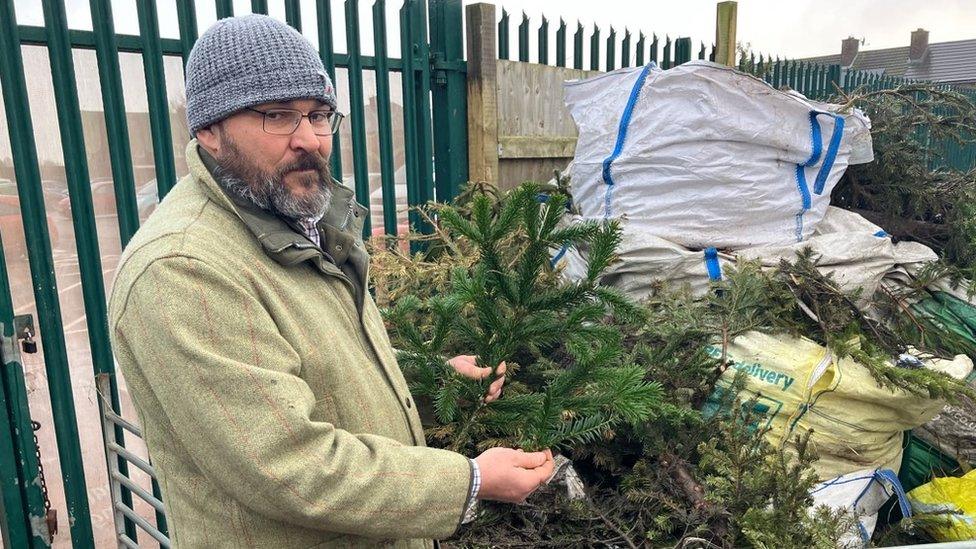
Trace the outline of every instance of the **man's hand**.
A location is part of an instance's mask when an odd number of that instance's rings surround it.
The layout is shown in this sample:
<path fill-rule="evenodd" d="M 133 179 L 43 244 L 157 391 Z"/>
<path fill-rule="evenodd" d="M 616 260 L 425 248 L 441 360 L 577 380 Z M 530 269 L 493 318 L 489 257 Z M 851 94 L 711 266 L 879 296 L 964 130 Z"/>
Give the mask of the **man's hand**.
<path fill-rule="evenodd" d="M 481 478 L 481 485 L 477 498 L 513 503 L 523 503 L 527 497 L 552 476 L 554 469 L 554 461 L 550 450 L 528 453 L 515 449 L 496 447 L 487 450 L 475 459 L 480 470 Z"/>
<path fill-rule="evenodd" d="M 480 380 L 485 378 L 492 374 L 492 369 L 487 367 L 481 368 L 476 365 L 476 357 L 472 355 L 459 355 L 447 361 L 455 370 L 459 374 L 470 379 Z M 496 370 L 497 379 L 491 383 L 484 398 L 484 402 L 488 403 L 493 401 L 500 397 L 505 380 L 506 362 L 501 362 Z"/>

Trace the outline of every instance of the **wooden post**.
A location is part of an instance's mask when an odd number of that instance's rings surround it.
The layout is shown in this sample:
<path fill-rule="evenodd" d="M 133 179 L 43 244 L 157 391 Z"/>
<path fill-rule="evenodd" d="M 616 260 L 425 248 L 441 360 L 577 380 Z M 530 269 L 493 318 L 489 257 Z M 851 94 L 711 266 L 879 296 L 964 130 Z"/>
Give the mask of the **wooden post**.
<path fill-rule="evenodd" d="M 499 164 L 497 110 L 497 78 L 495 5 L 487 3 L 477 3 L 466 6 L 467 80 L 468 173 L 470 182 L 486 182 L 497 186 Z"/>
<path fill-rule="evenodd" d="M 736 46 L 737 1 L 724 1 L 717 4 L 716 34 L 716 47 L 715 62 L 729 66 L 735 66 Z"/>

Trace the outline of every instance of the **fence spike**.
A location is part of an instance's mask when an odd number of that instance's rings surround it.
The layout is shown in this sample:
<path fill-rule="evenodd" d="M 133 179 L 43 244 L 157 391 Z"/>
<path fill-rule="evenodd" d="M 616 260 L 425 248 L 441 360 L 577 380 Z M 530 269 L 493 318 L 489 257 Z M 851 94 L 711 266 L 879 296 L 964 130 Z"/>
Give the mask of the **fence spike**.
<path fill-rule="evenodd" d="M 543 13 L 542 18 L 542 22 L 538 31 L 538 62 L 541 64 L 548 64 L 548 30 L 549 22 Z"/>
<path fill-rule="evenodd" d="M 643 32 L 639 30 L 639 36 L 636 47 L 636 51 L 635 62 L 637 66 L 643 66 L 645 58 L 644 55 L 645 40 L 645 36 Z"/>
<path fill-rule="evenodd" d="M 615 69 L 616 37 L 616 32 L 612 24 L 610 27 L 610 31 L 607 38 L 606 65 L 606 71 L 608 72 Z"/>
<path fill-rule="evenodd" d="M 574 35 L 574 53 L 573 51 L 574 60 L 573 65 L 574 69 L 581 70 L 583 69 L 583 54 L 584 34 L 585 32 L 584 27 L 581 22 L 577 19 L 577 29 Z"/>
<path fill-rule="evenodd" d="M 509 14 L 505 8 L 503 8 L 501 18 L 498 24 L 498 55 L 499 59 L 507 60 L 510 58 L 509 51 L 509 35 L 510 23 Z"/>
<path fill-rule="evenodd" d="M 529 39 L 528 35 L 529 29 L 529 18 L 524 10 L 522 20 L 518 28 L 519 62 L 529 62 Z"/>
<path fill-rule="evenodd" d="M 625 32 L 624 37 L 622 42 L 621 53 L 621 67 L 630 67 L 630 58 L 631 36 L 629 29 L 625 26 Z"/>
<path fill-rule="evenodd" d="M 559 26 L 556 33 L 556 65 L 560 67 L 566 67 L 566 33 L 567 27 L 564 20 L 561 16 L 559 19 Z"/>
<path fill-rule="evenodd" d="M 666 38 L 662 53 L 661 66 L 665 70 L 669 69 L 673 66 L 671 58 L 672 44 L 670 37 L 666 33 Z"/>
<path fill-rule="evenodd" d="M 599 39 L 600 29 L 594 22 L 594 30 L 591 36 L 590 51 L 590 69 L 595 71 L 599 69 Z"/>

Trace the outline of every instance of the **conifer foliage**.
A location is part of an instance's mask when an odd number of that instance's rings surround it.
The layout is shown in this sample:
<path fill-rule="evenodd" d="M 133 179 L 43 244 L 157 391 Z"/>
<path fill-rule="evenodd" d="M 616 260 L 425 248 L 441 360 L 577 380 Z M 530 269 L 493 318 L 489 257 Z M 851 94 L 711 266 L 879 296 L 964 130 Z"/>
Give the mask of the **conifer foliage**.
<path fill-rule="evenodd" d="M 810 491 L 817 480 L 809 466 L 816 458 L 803 433 L 788 452 L 765 439 L 750 402 L 737 402 L 742 377 L 720 396 L 722 413 L 703 415 L 703 404 L 715 393 L 716 381 L 728 367 L 727 347 L 736 337 L 754 330 L 805 336 L 863 363 L 883 386 L 948 400 L 968 390 L 959 382 L 929 369 L 904 369 L 891 364 L 909 345 L 937 357 L 971 352 L 966 338 L 953 338 L 917 321 L 884 322 L 861 311 L 859 292 L 844 293 L 809 250 L 771 270 L 746 261 L 728 269 L 707 295 L 695 297 L 687 289 L 663 284 L 639 306 L 599 280 L 614 260 L 621 233 L 616 223 L 563 224 L 568 197 L 557 188 L 526 184 L 508 193 L 472 192 L 451 206 L 433 205 L 423 214 L 438 222 L 425 252 L 409 258 L 397 247 L 374 251 L 393 292 L 385 311 L 394 345 L 423 417 L 428 443 L 470 455 L 496 445 L 531 449 L 552 448 L 569 457 L 584 486 L 583 499 L 571 499 L 553 486 L 534 495 L 525 506 L 483 503 L 474 523 L 462 528 L 449 545 L 463 547 L 543 547 L 640 546 L 831 548 L 852 523 L 850 515 L 811 507 Z M 505 395 L 489 404 L 482 400 L 492 376 L 479 383 L 459 376 L 445 360 L 459 354 L 474 354 L 483 368 L 507 362 Z M 942 279 L 955 271 L 935 263 L 914 286 L 898 293 L 880 292 L 870 299 L 874 310 L 902 313 L 932 279 Z M 587 251 L 586 276 L 575 282 L 567 281 L 552 268 L 550 256 L 570 244 Z"/>
<path fill-rule="evenodd" d="M 637 425 L 653 417 L 661 406 L 661 385 L 645 380 L 645 369 L 624 359 L 621 332 L 603 320 L 610 315 L 624 322 L 640 322 L 642 310 L 616 290 L 598 285 L 599 276 L 612 263 L 621 232 L 615 223 L 560 226 L 567 199 L 562 195 L 541 193 L 539 186 L 526 184 L 495 203 L 486 194 L 475 195 L 466 214 L 451 206 L 438 211 L 443 231 L 473 243 L 479 258 L 471 267 L 454 268 L 447 293 L 424 300 L 410 296 L 399 299 L 386 315 L 394 338 L 400 346 L 399 360 L 416 398 L 429 400 L 437 424 L 427 434 L 444 446 L 463 452 L 500 444 L 529 449 L 568 448 L 608 437 L 620 423 Z M 487 405 L 482 398 L 493 375 L 481 383 L 460 377 L 445 361 L 456 354 L 476 354 L 480 366 L 496 368 L 504 360 L 508 369 L 505 397 Z M 575 284 L 559 284 L 550 262 L 550 252 L 564 246 L 585 244 L 590 248 L 587 278 Z"/>

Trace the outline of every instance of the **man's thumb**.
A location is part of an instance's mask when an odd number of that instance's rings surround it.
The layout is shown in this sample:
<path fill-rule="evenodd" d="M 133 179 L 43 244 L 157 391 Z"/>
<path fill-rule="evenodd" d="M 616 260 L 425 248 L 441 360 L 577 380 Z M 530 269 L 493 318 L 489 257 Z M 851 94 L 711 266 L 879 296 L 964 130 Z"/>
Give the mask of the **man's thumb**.
<path fill-rule="evenodd" d="M 545 452 L 533 452 L 529 453 L 516 454 L 516 465 L 526 469 L 534 469 L 541 466 L 546 462 L 547 458 Z"/>

